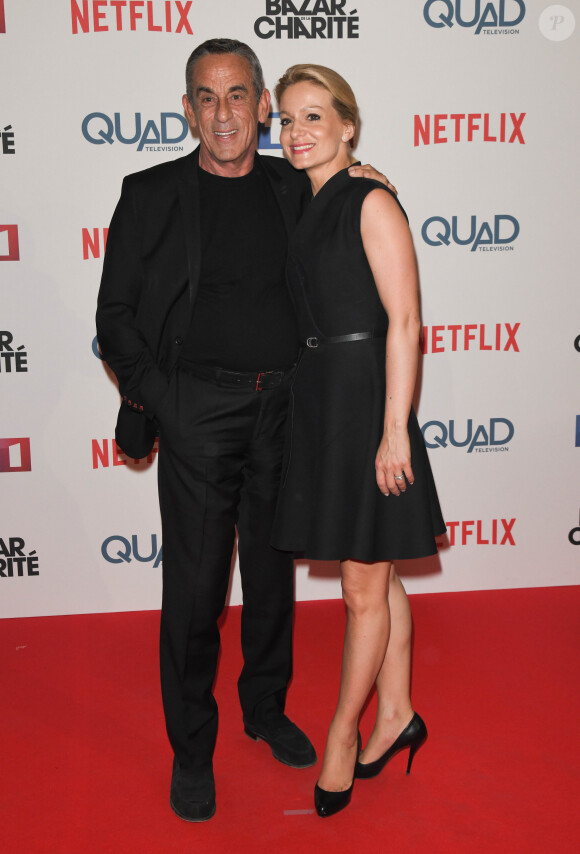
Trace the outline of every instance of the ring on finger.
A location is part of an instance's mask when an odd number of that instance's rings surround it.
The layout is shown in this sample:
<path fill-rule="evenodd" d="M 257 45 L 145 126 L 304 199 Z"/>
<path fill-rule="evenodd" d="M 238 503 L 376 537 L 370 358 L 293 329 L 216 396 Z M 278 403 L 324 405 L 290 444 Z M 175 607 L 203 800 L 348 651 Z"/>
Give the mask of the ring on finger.
<path fill-rule="evenodd" d="M 395 480 L 403 480 L 404 478 L 404 476 L 402 474 L 398 476 L 394 476 Z"/>

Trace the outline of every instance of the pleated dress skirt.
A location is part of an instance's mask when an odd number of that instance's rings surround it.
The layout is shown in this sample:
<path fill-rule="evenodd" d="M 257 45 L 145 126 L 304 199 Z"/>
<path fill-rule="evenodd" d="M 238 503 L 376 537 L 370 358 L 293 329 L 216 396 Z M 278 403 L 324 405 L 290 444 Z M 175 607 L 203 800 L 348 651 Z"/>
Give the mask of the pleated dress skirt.
<path fill-rule="evenodd" d="M 307 558 L 326 560 L 354 560 L 369 562 L 422 557 L 436 553 L 435 537 L 446 531 L 423 438 L 414 411 L 410 413 L 408 426 L 415 483 L 399 496 L 382 494 L 376 482 L 375 457 L 382 436 L 385 398 L 385 338 L 358 341 L 321 345 L 315 349 L 305 348 L 300 358 L 291 393 L 284 469 L 272 539 L 275 548 L 297 552 Z"/>

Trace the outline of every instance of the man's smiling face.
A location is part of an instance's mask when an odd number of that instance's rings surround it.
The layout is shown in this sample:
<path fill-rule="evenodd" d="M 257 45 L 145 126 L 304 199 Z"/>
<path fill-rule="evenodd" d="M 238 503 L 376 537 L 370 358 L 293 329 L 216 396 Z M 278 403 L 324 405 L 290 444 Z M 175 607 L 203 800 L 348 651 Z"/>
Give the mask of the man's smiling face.
<path fill-rule="evenodd" d="M 231 177 L 247 174 L 253 166 L 254 153 L 257 147 L 257 124 L 267 119 L 270 103 L 269 93 L 265 89 L 257 101 L 250 65 L 245 58 L 236 54 L 208 54 L 199 59 L 194 66 L 192 84 L 193 104 L 183 95 L 183 104 L 189 124 L 199 135 L 201 144 L 200 155 L 200 166 L 211 173 Z"/>

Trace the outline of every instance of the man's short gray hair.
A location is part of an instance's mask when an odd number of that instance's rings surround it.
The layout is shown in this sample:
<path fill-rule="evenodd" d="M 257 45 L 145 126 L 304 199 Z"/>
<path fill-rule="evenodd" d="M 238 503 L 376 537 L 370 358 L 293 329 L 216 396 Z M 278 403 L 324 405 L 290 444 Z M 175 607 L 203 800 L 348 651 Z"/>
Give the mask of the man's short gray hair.
<path fill-rule="evenodd" d="M 258 58 L 253 50 L 246 44 L 235 39 L 215 38 L 206 41 L 197 47 L 191 54 L 186 65 L 186 93 L 189 101 L 193 106 L 193 70 L 197 61 L 208 54 L 235 54 L 241 56 L 247 60 L 250 66 L 253 86 L 255 91 L 256 101 L 260 99 L 264 86 L 263 72 Z"/>

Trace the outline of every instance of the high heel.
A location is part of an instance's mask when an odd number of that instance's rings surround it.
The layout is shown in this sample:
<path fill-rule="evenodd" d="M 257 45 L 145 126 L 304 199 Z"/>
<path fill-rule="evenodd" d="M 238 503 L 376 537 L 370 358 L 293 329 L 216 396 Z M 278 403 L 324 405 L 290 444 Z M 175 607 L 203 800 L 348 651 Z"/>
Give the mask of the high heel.
<path fill-rule="evenodd" d="M 320 788 L 316 782 L 314 790 L 314 801 L 317 814 L 321 817 L 328 817 L 335 814 L 346 807 L 350 803 L 356 774 L 357 773 L 353 772 L 353 778 L 350 787 L 344 791 L 328 791 Z M 355 770 L 358 763 L 358 757 L 361 751 L 362 743 L 360 732 L 359 731 L 357 741 L 357 752 L 355 764 Z"/>
<path fill-rule="evenodd" d="M 386 764 L 394 755 L 409 746 L 409 756 L 406 773 L 409 775 L 414 755 L 427 738 L 427 728 L 421 717 L 416 712 L 411 721 L 387 751 L 378 759 L 370 763 L 361 763 L 357 760 L 355 768 L 355 778 L 366 779 L 374 777 L 380 773 Z"/>

